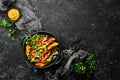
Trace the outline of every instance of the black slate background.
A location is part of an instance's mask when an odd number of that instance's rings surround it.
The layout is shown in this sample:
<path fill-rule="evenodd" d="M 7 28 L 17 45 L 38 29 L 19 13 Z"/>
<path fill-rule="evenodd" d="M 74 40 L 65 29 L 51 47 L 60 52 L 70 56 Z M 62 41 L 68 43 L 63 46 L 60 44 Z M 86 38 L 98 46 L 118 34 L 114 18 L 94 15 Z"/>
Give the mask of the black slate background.
<path fill-rule="evenodd" d="M 62 49 L 66 49 L 69 48 L 71 42 L 75 39 L 79 39 L 87 41 L 88 43 L 86 50 L 91 52 L 95 54 L 96 56 L 97 66 L 97 70 L 95 74 L 96 80 L 119 80 L 120 74 L 120 56 L 119 52 L 120 48 L 120 39 L 119 35 L 120 31 L 120 1 L 118 0 L 31 0 L 32 5 L 33 5 L 38 17 L 41 19 L 42 27 L 43 25 L 44 30 L 49 32 L 53 34 L 57 37 L 60 42 Z M 21 42 L 22 36 L 23 38 L 22 32 L 18 32 L 12 39 L 8 38 L 6 35 L 7 30 L 0 28 L 0 80 L 43 80 L 43 77 L 44 78 L 42 73 L 38 74 L 34 73 L 31 69 L 27 67 L 22 57 Z M 74 80 L 76 79 L 72 79 L 69 78 L 65 80 Z"/>

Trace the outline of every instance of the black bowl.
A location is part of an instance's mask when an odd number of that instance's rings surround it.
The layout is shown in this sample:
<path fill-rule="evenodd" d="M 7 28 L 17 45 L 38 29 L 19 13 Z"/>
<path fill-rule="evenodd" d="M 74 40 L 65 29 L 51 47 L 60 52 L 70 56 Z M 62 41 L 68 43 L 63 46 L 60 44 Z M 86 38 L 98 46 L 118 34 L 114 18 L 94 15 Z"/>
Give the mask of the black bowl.
<path fill-rule="evenodd" d="M 25 53 L 26 49 L 26 45 L 25 42 L 26 42 L 25 38 L 23 38 L 22 43 L 22 45 L 23 55 L 26 62 L 29 66 L 35 69 L 35 68 L 38 69 L 44 69 L 52 67 L 54 64 L 54 66 L 60 62 L 61 58 L 60 46 L 58 45 L 59 50 L 58 51 L 59 53 L 57 57 L 54 61 L 47 65 L 43 67 L 39 67 L 34 65 L 34 64 L 29 61 Z M 55 38 L 56 39 L 53 35 L 47 32 L 46 32 L 40 31 L 42 32 L 36 32 L 28 36 L 31 36 L 37 33 L 41 34 L 45 34 Z M 56 41 L 58 42 L 57 39 Z"/>

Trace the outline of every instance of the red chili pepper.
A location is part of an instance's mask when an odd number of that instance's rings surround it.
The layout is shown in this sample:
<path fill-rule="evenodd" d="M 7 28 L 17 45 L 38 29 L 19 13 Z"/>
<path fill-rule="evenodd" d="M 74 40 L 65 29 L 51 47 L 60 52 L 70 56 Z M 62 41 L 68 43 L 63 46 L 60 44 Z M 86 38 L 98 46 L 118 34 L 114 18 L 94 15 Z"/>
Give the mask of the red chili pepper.
<path fill-rule="evenodd" d="M 31 60 L 34 56 L 35 54 L 36 53 L 32 53 L 30 57 Z"/>

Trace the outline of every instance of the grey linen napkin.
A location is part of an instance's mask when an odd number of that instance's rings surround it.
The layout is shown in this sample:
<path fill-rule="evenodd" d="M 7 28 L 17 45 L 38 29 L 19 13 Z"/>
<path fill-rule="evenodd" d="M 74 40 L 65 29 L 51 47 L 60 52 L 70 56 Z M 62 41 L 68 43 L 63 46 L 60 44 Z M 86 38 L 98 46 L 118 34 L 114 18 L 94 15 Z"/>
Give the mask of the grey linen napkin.
<path fill-rule="evenodd" d="M 9 6 L 17 0 L 0 0 L 0 11 L 6 11 Z"/>
<path fill-rule="evenodd" d="M 29 1 L 30 0 L 17 0 L 15 6 L 18 6 L 16 7 L 20 8 L 22 15 L 21 17 L 15 24 L 19 30 L 25 30 L 31 33 L 31 32 L 43 30 L 42 29 L 41 23 L 34 10 L 34 9 Z"/>

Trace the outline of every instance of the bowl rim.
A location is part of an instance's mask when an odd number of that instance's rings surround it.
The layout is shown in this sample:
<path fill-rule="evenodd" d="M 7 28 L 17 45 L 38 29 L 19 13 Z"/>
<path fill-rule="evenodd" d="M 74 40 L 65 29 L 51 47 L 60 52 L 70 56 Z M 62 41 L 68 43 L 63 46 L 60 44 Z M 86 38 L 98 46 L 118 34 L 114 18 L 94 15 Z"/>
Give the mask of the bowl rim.
<path fill-rule="evenodd" d="M 43 67 L 40 67 L 36 66 L 29 61 L 25 54 L 25 48 L 26 46 L 25 41 L 25 37 L 22 43 L 22 45 L 23 55 L 26 62 L 27 60 L 27 63 L 31 65 L 33 68 L 42 69 L 48 68 L 52 66 L 56 63 L 57 63 L 57 60 L 58 62 L 61 55 L 60 49 L 60 45 L 58 45 L 59 50 L 58 51 L 59 53 L 56 59 L 51 63 L 50 64 Z M 37 33 L 42 33 L 43 35 L 43 33 L 51 36 L 55 38 L 58 43 L 59 43 L 55 36 L 54 37 L 51 33 L 44 31 L 36 31 L 38 32 L 34 32 L 28 36 L 31 36 Z"/>

